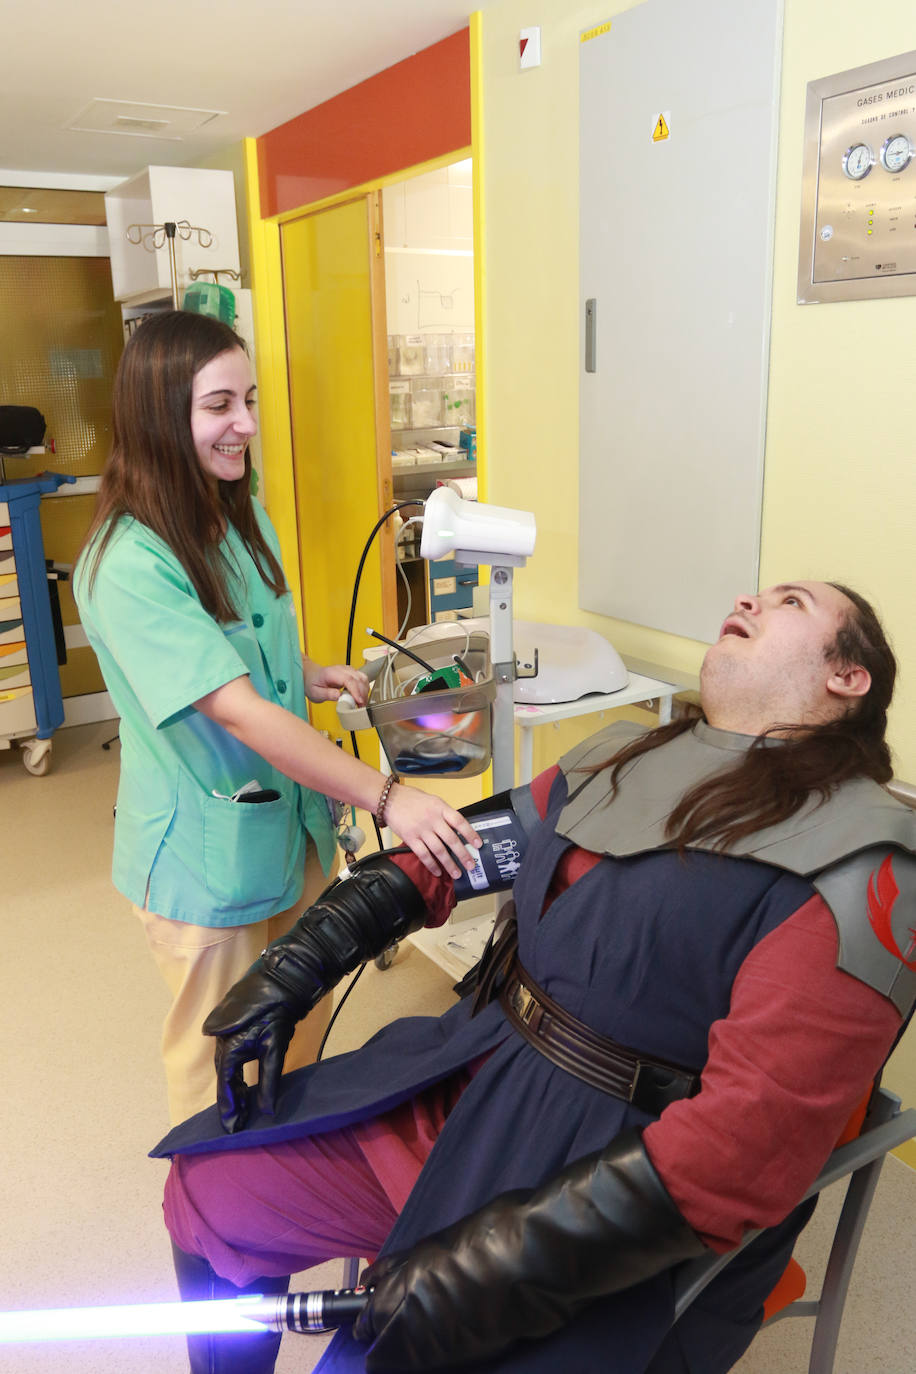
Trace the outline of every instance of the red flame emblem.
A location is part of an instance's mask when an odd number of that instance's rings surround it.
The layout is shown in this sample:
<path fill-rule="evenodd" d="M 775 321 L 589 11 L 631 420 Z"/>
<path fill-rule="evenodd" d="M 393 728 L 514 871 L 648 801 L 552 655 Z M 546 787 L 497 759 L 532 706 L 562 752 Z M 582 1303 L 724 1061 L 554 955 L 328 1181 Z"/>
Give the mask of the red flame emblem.
<path fill-rule="evenodd" d="M 897 943 L 892 927 L 891 920 L 894 905 L 900 893 L 893 874 L 891 855 L 887 855 L 879 868 L 870 875 L 867 893 L 868 914 L 870 923 L 879 941 L 889 952 L 909 969 L 916 972 L 916 960 L 906 958 Z M 911 942 L 906 954 L 912 955 L 916 947 L 916 929 L 910 929 Z"/>

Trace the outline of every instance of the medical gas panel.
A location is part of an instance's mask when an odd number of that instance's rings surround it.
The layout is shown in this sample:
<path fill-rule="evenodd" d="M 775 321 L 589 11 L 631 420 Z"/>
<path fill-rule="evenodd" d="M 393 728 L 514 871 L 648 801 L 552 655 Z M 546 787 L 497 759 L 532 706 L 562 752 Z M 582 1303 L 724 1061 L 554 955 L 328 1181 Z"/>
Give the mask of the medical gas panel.
<path fill-rule="evenodd" d="M 809 83 L 807 90 L 804 169 L 797 300 L 802 304 L 916 294 L 916 52 L 911 52 Z"/>
<path fill-rule="evenodd" d="M 737 589 L 757 585 L 771 297 L 781 14 L 777 0 L 649 0 L 580 35 L 580 303 L 581 309 L 579 601 L 582 608 L 703 641 L 713 640 Z"/>

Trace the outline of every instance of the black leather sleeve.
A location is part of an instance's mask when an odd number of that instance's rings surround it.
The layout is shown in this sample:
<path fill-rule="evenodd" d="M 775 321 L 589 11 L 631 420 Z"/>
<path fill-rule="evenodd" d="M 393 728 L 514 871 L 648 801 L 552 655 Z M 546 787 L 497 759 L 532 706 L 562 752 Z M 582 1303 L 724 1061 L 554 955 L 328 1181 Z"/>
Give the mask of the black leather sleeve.
<path fill-rule="evenodd" d="M 341 978 L 424 924 L 426 909 L 422 895 L 404 871 L 385 853 L 371 855 L 352 867 L 348 876 L 327 889 L 320 899 L 309 908 L 288 934 L 273 942 L 207 1017 L 202 1028 L 205 1034 L 223 1037 L 272 1010 L 283 1009 L 292 1020 L 300 1020 Z"/>
<path fill-rule="evenodd" d="M 372 1342 L 365 1365 L 372 1374 L 445 1369 L 483 1362 L 519 1341 L 544 1337 L 568 1323 L 590 1302 L 635 1284 L 707 1249 L 675 1206 L 642 1145 L 640 1132 L 626 1132 L 604 1149 L 574 1162 L 537 1190 L 505 1194 L 441 1232 L 424 1239 L 409 1253 L 382 1257 L 361 1279 L 374 1291 L 354 1330 L 358 1338 Z"/>
<path fill-rule="evenodd" d="M 407 852 L 402 849 L 373 854 L 351 865 L 346 875 L 329 887 L 287 934 L 271 944 L 204 1020 L 203 1032 L 216 1038 L 217 1097 L 221 1119 L 227 1132 L 239 1130 L 248 1119 L 251 1095 L 244 1080 L 245 1065 L 257 1059 L 259 1066 L 257 1098 L 262 1110 L 272 1112 L 287 1050 L 296 1025 L 345 976 L 425 924 L 427 913 L 424 896 L 393 855 Z M 527 844 L 527 831 L 513 808 L 510 792 L 478 802 L 462 810 L 483 839 L 473 872 L 453 881 L 457 900 L 511 887 Z"/>

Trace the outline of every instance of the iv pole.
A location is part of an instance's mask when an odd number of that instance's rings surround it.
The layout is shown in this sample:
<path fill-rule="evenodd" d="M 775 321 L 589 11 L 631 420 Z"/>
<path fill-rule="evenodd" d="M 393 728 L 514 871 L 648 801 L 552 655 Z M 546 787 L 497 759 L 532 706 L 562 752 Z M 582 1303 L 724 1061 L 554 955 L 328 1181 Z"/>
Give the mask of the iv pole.
<path fill-rule="evenodd" d="M 514 682 L 518 674 L 513 646 L 513 569 L 524 566 L 534 547 L 536 532 L 534 516 L 527 512 L 463 500 L 441 485 L 425 501 L 420 555 L 429 561 L 453 552 L 458 564 L 491 565 L 489 589 L 490 658 L 496 684 L 493 718 L 492 772 L 494 794 L 515 787 L 515 766 Z"/>
<path fill-rule="evenodd" d="M 172 303 L 176 310 L 180 308 L 175 243 L 176 237 L 187 242 L 196 234 L 198 246 L 206 249 L 213 245 L 213 237 L 211 231 L 198 226 L 193 226 L 186 220 L 180 221 L 166 221 L 160 225 L 140 224 L 131 224 L 126 231 L 126 237 L 131 244 L 141 245 L 146 251 L 153 252 L 157 251 L 167 244 L 168 248 Z"/>

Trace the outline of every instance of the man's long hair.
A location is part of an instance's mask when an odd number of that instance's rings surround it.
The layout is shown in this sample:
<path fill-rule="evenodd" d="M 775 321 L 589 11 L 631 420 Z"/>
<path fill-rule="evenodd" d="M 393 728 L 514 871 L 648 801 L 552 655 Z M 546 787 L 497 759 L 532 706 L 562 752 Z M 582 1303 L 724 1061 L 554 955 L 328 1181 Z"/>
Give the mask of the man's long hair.
<path fill-rule="evenodd" d="M 161 537 L 182 564 L 206 611 L 223 624 L 239 617 L 230 588 L 229 568 L 219 549 L 223 525 L 232 524 L 246 545 L 264 582 L 279 596 L 287 590 L 283 571 L 259 529 L 250 494 L 250 456 L 246 447 L 244 476 L 233 482 L 217 482 L 216 492 L 201 466 L 189 426 L 194 375 L 221 353 L 246 345 L 228 325 L 205 315 L 169 310 L 145 320 L 127 342 L 113 382 L 113 446 L 102 477 L 95 513 L 81 553 L 93 544 L 88 582 L 90 593 L 104 552 L 121 516 L 132 516 Z"/>
<path fill-rule="evenodd" d="M 680 851 L 699 841 L 725 851 L 744 838 L 783 821 L 799 810 L 812 794 L 825 801 L 841 783 L 860 776 L 885 784 L 892 776 L 891 754 L 885 738 L 887 717 L 896 675 L 896 660 L 875 611 L 865 599 L 844 585 L 829 583 L 850 602 L 849 611 L 834 640 L 825 647 L 825 660 L 843 667 L 861 666 L 871 674 L 871 687 L 865 696 L 852 699 L 845 715 L 826 723 L 808 726 L 775 726 L 758 737 L 737 763 L 690 789 L 678 802 L 666 822 L 666 838 Z M 693 727 L 694 718 L 684 718 L 661 727 L 627 745 L 602 766 L 611 768 L 612 796 L 616 791 L 623 771 L 639 757 Z"/>

